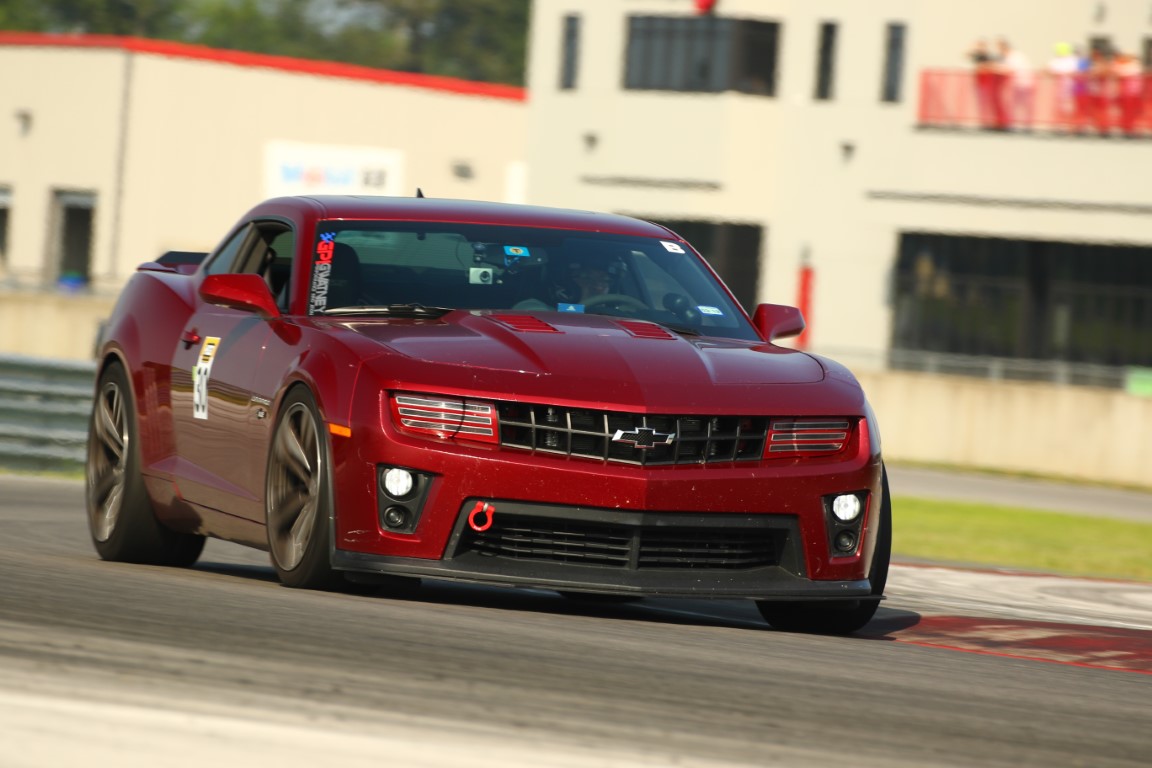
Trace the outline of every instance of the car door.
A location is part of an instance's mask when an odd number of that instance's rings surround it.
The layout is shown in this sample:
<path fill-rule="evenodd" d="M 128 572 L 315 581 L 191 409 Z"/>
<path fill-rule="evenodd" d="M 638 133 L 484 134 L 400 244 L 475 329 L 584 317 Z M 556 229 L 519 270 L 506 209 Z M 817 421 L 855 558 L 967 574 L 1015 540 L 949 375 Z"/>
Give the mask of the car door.
<path fill-rule="evenodd" d="M 253 521 L 263 521 L 263 489 L 266 451 L 271 401 L 253 390 L 269 343 L 284 344 L 270 321 L 253 312 L 199 302 L 188 320 L 172 355 L 172 405 L 180 490 L 185 500 Z M 287 276 L 295 239 L 293 229 L 280 222 L 255 222 L 237 232 L 206 267 L 207 274 L 254 273 L 263 275 L 273 295 L 281 294 L 281 307 L 286 306 Z M 261 391 L 267 390 L 267 382 L 261 382 Z M 260 379 L 273 372 L 263 371 Z"/>

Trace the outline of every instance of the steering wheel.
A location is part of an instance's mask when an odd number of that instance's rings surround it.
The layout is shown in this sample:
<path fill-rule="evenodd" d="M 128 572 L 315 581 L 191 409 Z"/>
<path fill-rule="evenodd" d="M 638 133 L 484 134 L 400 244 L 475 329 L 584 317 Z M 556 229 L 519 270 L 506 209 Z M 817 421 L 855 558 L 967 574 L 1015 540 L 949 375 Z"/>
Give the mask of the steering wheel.
<path fill-rule="evenodd" d="M 620 294 L 609 293 L 592 296 L 586 299 L 582 302 L 586 308 L 594 307 L 602 305 L 613 305 L 623 310 L 628 309 L 635 311 L 649 310 L 648 305 L 642 301 L 631 296 Z"/>

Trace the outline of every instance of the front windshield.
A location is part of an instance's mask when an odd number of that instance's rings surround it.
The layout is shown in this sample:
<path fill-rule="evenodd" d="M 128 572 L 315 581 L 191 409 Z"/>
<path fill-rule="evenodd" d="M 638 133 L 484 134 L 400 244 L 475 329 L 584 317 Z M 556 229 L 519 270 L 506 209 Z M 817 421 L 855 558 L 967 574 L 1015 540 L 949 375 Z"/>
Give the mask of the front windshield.
<path fill-rule="evenodd" d="M 657 322 L 679 332 L 751 340 L 758 338 L 752 326 L 694 252 L 676 240 L 544 228 L 426 222 L 329 221 L 319 224 L 309 299 L 310 314 L 366 313 L 373 307 L 389 313 L 412 305 L 472 310 L 507 310 L 601 314 Z"/>

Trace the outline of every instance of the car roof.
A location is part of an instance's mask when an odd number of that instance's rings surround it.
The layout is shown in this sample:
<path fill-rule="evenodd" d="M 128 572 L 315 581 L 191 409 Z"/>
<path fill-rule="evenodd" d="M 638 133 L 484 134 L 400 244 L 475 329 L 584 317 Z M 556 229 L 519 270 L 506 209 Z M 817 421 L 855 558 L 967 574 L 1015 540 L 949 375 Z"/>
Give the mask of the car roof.
<path fill-rule="evenodd" d="M 657 224 L 622 215 L 561 208 L 467 200 L 434 198 L 345 195 L 313 195 L 275 198 L 258 205 L 252 212 L 253 216 L 291 208 L 319 219 L 416 221 L 491 224 L 569 229 L 617 234 L 680 239 L 668 229 Z"/>

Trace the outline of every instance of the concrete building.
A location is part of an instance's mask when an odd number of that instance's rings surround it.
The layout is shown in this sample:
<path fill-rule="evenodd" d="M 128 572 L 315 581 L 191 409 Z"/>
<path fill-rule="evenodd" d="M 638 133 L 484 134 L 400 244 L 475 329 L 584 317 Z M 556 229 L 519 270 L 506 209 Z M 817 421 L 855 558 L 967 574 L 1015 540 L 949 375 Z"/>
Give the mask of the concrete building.
<path fill-rule="evenodd" d="M 1060 88 L 1095 87 L 1095 79 L 1061 80 L 1046 71 L 1059 41 L 1101 51 L 1136 52 L 1152 64 L 1152 19 L 1143 0 L 868 0 L 632 0 L 615 3 L 536 0 L 530 51 L 528 169 L 531 198 L 554 204 L 612 210 L 668 223 L 691 240 L 718 266 L 747 306 L 760 301 L 801 304 L 809 320 L 808 347 L 865 367 L 948 365 L 1118 386 L 1125 366 L 1152 366 L 1152 203 L 1143 169 L 1152 169 L 1152 87 L 1147 89 L 1134 124 L 1126 127 L 1112 95 L 1095 112 L 1111 111 L 1103 130 L 1095 116 L 1075 126 Z M 967 53 L 983 38 L 994 53 L 1001 35 L 1031 62 L 1029 91 L 1009 75 L 998 74 L 996 104 L 1021 112 L 1000 126 L 978 115 L 980 90 Z"/>

